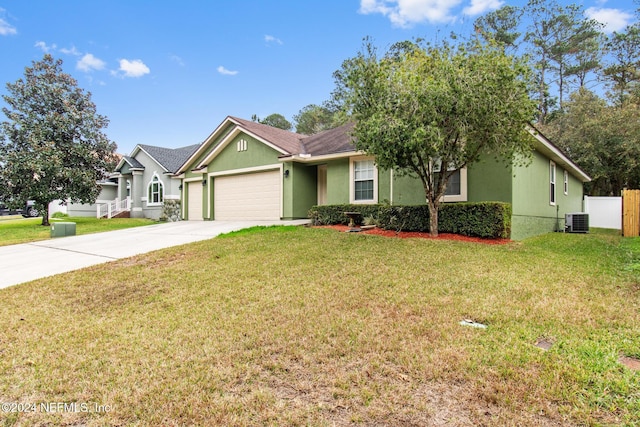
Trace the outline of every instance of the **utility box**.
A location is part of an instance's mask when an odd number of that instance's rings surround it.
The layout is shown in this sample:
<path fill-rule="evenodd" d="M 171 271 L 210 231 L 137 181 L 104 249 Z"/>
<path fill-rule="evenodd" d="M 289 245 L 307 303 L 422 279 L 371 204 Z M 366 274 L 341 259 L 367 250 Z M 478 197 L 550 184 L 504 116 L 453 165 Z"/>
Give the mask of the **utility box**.
<path fill-rule="evenodd" d="M 51 238 L 60 237 L 71 236 L 76 235 L 76 223 L 70 222 L 57 222 L 51 225 Z"/>

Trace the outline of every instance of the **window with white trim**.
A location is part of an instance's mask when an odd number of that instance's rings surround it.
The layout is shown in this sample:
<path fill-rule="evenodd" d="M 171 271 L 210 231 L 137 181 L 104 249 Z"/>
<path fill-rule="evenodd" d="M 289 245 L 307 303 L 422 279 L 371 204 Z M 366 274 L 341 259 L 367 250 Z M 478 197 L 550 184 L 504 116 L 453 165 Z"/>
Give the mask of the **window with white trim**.
<path fill-rule="evenodd" d="M 564 195 L 568 195 L 569 189 L 569 176 L 567 171 L 565 169 L 564 174 Z"/>
<path fill-rule="evenodd" d="M 549 173 L 549 177 L 550 187 L 549 185 L 550 193 L 550 205 L 555 205 L 556 203 L 556 164 L 552 161 L 550 161 Z"/>
<path fill-rule="evenodd" d="M 373 160 L 354 161 L 354 201 L 369 201 L 374 199 L 374 167 Z"/>
<path fill-rule="evenodd" d="M 448 172 L 454 171 L 447 182 L 445 193 L 441 201 L 448 202 L 462 202 L 467 201 L 467 168 L 465 167 L 456 170 L 452 167 L 448 167 Z M 439 174 L 441 169 L 440 160 L 436 161 L 434 170 L 436 174 Z"/>
<path fill-rule="evenodd" d="M 355 157 L 350 159 L 350 203 L 377 203 L 378 194 L 377 183 L 377 170 L 373 157 Z"/>
<path fill-rule="evenodd" d="M 147 205 L 158 205 L 163 203 L 164 196 L 163 185 L 162 180 L 161 182 L 159 178 L 155 173 L 151 181 L 148 186 L 148 192 Z"/>

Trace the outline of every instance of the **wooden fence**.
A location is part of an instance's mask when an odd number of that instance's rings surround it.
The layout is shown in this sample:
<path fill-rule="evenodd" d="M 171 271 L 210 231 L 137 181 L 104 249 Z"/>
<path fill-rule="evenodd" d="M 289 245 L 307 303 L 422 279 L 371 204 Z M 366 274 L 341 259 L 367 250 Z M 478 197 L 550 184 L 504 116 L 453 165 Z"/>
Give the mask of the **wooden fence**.
<path fill-rule="evenodd" d="M 622 193 L 622 235 L 626 237 L 636 237 L 640 236 L 640 190 L 624 190 Z"/>

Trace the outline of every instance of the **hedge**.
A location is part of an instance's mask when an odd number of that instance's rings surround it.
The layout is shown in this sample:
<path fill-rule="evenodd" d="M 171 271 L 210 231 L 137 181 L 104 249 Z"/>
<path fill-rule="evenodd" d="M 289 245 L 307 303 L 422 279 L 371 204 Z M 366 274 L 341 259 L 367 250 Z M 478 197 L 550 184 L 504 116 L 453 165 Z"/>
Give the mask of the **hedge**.
<path fill-rule="evenodd" d="M 439 232 L 486 238 L 509 238 L 511 230 L 511 204 L 499 202 L 477 202 L 475 203 L 452 203 L 442 204 L 439 209 Z M 362 216 L 365 223 L 371 222 L 382 228 L 400 231 L 412 231 L 429 232 L 429 208 L 425 205 L 414 206 L 360 205 L 344 204 L 342 205 L 331 205 L 313 206 L 309 212 L 309 217 L 314 225 L 321 225 L 348 224 L 349 218 L 343 213 L 348 212 L 359 212 Z"/>

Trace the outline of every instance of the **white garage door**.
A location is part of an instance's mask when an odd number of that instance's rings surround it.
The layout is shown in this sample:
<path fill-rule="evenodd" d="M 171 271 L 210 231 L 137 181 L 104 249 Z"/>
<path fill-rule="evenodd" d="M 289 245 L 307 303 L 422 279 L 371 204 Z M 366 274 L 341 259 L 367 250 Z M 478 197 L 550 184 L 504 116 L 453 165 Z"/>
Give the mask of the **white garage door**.
<path fill-rule="evenodd" d="M 188 203 L 187 220 L 203 220 L 202 209 L 202 199 L 203 195 L 202 190 L 202 185 L 201 181 L 196 182 L 188 182 Z"/>
<path fill-rule="evenodd" d="M 275 220 L 280 219 L 281 205 L 281 179 L 279 170 L 240 175 L 216 177 L 214 181 L 214 219 L 219 220 Z"/>

